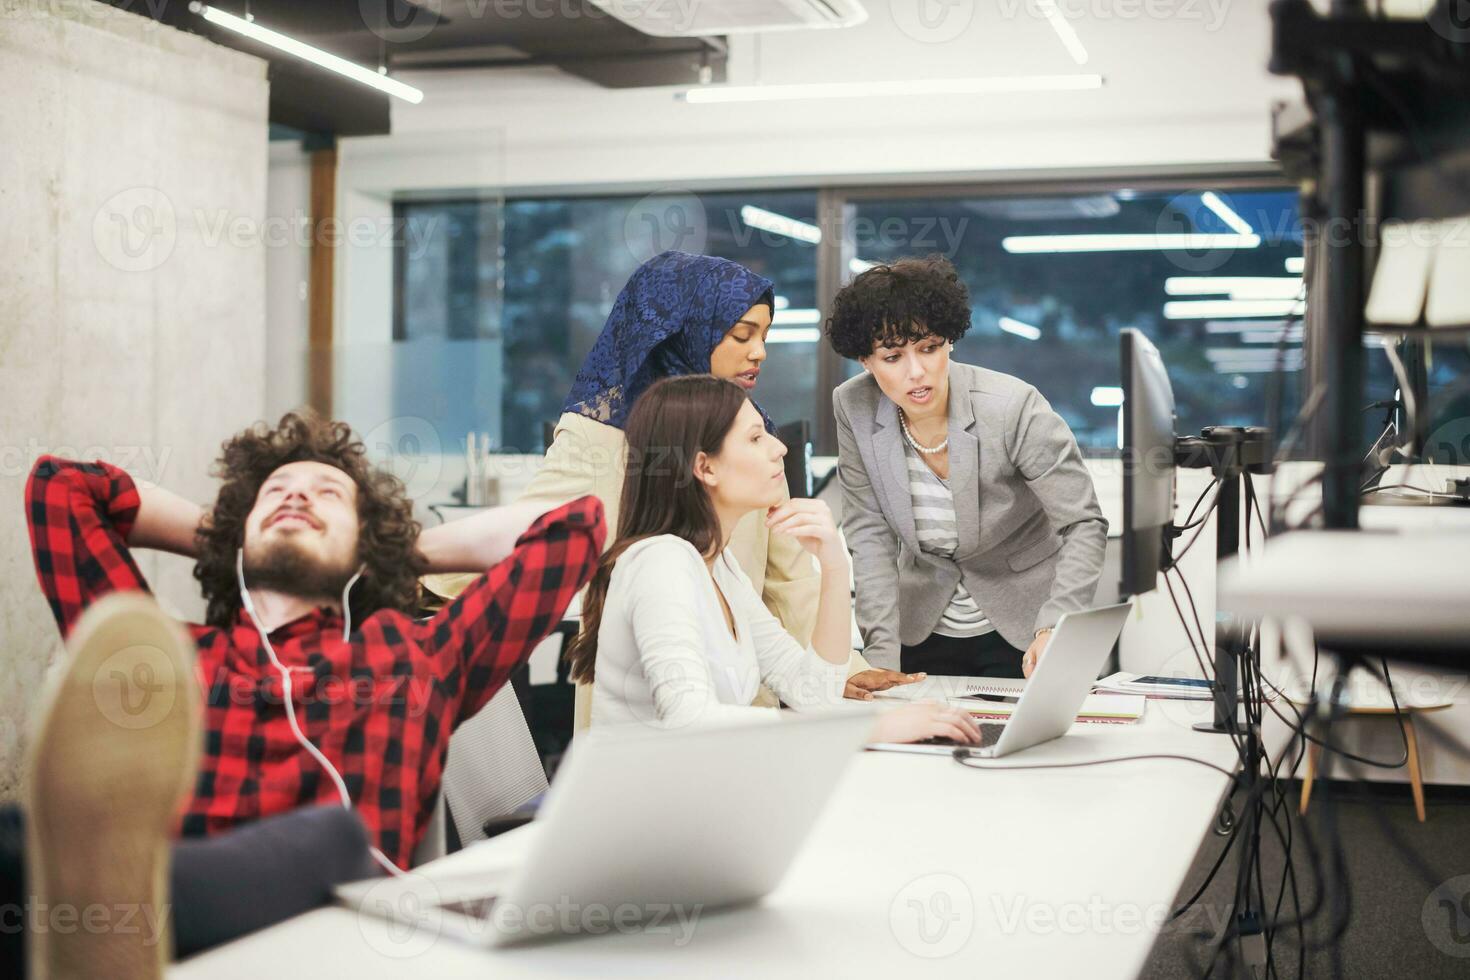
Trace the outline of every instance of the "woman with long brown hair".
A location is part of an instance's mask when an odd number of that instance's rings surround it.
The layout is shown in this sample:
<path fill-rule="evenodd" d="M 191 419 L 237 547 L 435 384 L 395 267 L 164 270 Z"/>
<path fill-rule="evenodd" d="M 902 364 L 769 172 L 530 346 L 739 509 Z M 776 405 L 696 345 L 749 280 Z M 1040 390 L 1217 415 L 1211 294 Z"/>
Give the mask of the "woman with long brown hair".
<path fill-rule="evenodd" d="M 610 529 L 618 525 L 627 446 L 625 431 L 632 408 L 646 388 L 661 378 L 705 374 L 731 380 L 753 398 L 767 355 L 766 343 L 774 313 L 775 282 L 737 263 L 718 257 L 668 251 L 640 265 L 619 294 L 601 332 L 577 374 L 540 469 L 517 502 L 551 504 L 590 494 L 602 500 Z M 809 555 L 789 537 L 772 534 L 754 513 L 733 530 L 727 543 L 730 558 L 750 580 L 764 605 L 798 644 L 806 645 L 813 635 L 819 580 Z M 849 661 L 846 695 L 867 700 L 874 692 L 919 679 L 886 670 L 872 670 L 859 654 Z M 428 576 L 424 583 L 430 591 L 452 599 L 469 579 L 461 576 Z M 579 729 L 591 723 L 590 686 L 578 685 L 574 724 Z M 770 691 L 756 688 L 756 703 L 775 705 Z M 752 403 L 771 432 L 774 423 Z"/>
<path fill-rule="evenodd" d="M 762 681 L 793 709 L 818 708 L 840 704 L 851 650 L 851 608 L 847 556 L 827 506 L 819 500 L 786 500 L 782 459 L 786 452 L 740 386 L 705 374 L 663 379 L 649 387 L 630 412 L 626 428 L 628 451 L 617 539 L 602 560 L 584 598 L 583 629 L 568 651 L 574 678 L 594 684 L 593 725 L 639 722 L 665 727 L 775 715 L 774 709 L 750 705 Z M 771 535 L 793 539 L 820 567 L 820 589 L 810 647 L 799 645 L 763 604 L 748 577 L 726 552 L 733 529 L 747 514 L 762 510 Z M 879 715 L 877 737 L 886 742 L 942 737 L 975 744 L 980 733 L 965 712 L 933 704 L 914 704 Z"/>

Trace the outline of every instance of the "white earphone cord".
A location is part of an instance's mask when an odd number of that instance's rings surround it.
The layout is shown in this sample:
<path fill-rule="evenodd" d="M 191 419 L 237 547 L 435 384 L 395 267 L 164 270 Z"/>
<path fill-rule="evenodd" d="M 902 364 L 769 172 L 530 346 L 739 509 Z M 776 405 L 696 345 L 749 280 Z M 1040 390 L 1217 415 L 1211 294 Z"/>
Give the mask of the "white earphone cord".
<path fill-rule="evenodd" d="M 283 698 L 289 727 L 297 741 L 323 768 L 337 789 L 343 808 L 350 811 L 354 809 L 350 795 L 340 774 L 328 759 L 305 735 L 298 723 L 293 701 L 293 686 L 290 671 L 278 658 L 268 638 L 267 632 L 259 619 L 245 583 L 243 568 L 243 547 L 237 551 L 236 573 L 242 602 L 258 632 L 271 663 L 279 672 L 282 679 Z M 351 615 L 348 597 L 351 588 L 364 572 L 361 567 L 344 586 L 342 602 L 344 617 L 343 641 L 350 637 Z M 404 871 L 399 868 L 376 847 L 370 845 L 369 850 L 373 858 L 391 875 L 405 875 Z"/>

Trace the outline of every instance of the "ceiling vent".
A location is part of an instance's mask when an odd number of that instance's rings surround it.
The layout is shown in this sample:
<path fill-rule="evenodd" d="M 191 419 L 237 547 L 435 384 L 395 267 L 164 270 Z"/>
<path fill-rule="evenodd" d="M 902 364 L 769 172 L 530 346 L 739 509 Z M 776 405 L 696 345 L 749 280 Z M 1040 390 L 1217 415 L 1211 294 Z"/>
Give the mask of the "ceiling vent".
<path fill-rule="evenodd" d="M 597 7 L 645 34 L 661 37 L 686 37 L 856 26 L 867 20 L 867 13 L 859 0 L 589 0 Z"/>

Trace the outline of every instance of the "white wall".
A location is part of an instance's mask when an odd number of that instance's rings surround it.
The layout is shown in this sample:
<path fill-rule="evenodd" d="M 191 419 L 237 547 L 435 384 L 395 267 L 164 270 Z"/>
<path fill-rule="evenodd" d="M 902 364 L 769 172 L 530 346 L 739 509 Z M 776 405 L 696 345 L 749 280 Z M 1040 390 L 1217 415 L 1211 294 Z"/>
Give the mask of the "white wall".
<path fill-rule="evenodd" d="M 258 240 L 265 200 L 267 86 L 263 62 L 101 4 L 24 4 L 17 15 L 0 18 L 0 128 L 4 179 L 0 183 L 0 253 L 7 267 L 0 284 L 0 627 L 5 667 L 0 673 L 0 799 L 14 795 L 27 723 L 59 640 L 56 626 L 36 584 L 22 506 L 24 480 L 36 458 L 45 452 L 117 462 L 141 481 L 160 483 L 201 502 L 214 496 L 207 469 L 224 437 L 260 416 L 265 403 L 264 258 Z M 140 564 L 166 608 L 193 619 L 203 612 L 190 561 L 142 554 Z"/>
<path fill-rule="evenodd" d="M 273 420 L 306 403 L 308 392 L 309 291 L 310 279 L 310 204 L 311 170 L 309 155 L 295 141 L 276 141 L 269 145 L 269 166 L 266 205 L 268 219 L 281 233 L 267 246 L 265 264 L 266 340 L 265 419 Z"/>
<path fill-rule="evenodd" d="M 1269 160 L 1269 103 L 1299 93 L 1298 84 L 1268 75 L 1269 25 L 1264 3 L 1188 3 L 1163 0 L 1148 7 L 1166 16 L 1122 15 L 1130 4 L 1117 3 L 1118 16 L 1093 15 L 1073 21 L 1090 59 L 1077 66 L 1030 3 L 931 5 L 945 23 L 923 30 L 911 15 L 914 3 L 867 3 L 871 19 L 855 29 L 731 37 L 729 78 L 734 85 L 1094 73 L 1105 77 L 1103 90 L 1084 92 L 705 105 L 676 102 L 673 89 L 607 90 L 550 69 L 407 74 L 426 94 L 421 105 L 393 104 L 393 133 L 496 131 L 506 136 L 505 187 L 512 191 L 606 187 L 809 185 L 828 179 L 876 181 L 986 176 L 1006 172 L 1258 162 Z"/>

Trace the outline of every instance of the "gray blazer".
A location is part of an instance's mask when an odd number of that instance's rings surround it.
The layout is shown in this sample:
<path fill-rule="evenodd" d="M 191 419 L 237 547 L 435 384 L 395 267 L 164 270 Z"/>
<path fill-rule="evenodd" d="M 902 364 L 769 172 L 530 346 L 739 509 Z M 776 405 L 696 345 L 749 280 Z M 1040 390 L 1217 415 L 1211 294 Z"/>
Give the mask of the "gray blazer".
<path fill-rule="evenodd" d="M 960 579 L 1005 640 L 1014 647 L 1026 650 L 1038 629 L 1054 625 L 1061 614 L 1090 606 L 1103 566 L 1107 527 L 1073 433 L 1035 388 L 1015 377 L 951 360 L 949 376 L 949 457 L 959 542 L 954 560 L 925 555 L 918 545 L 897 408 L 867 373 L 839 385 L 833 396 L 839 443 L 838 475 L 843 495 L 842 527 L 854 561 L 857 621 L 865 642 L 864 655 L 873 666 L 899 669 L 900 645 L 916 645 L 932 634 Z"/>

